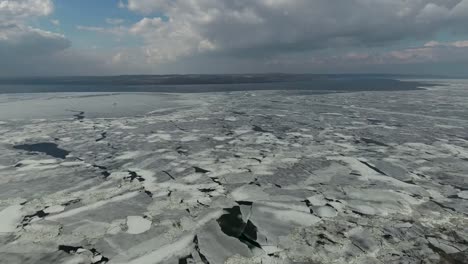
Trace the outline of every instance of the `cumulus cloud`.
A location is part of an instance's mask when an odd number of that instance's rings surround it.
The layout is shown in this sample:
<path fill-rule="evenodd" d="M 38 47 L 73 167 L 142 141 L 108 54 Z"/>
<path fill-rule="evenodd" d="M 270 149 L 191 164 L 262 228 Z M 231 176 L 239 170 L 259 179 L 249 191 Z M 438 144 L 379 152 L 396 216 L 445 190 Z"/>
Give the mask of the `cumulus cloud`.
<path fill-rule="evenodd" d="M 128 0 L 126 8 L 146 16 L 131 29 L 132 33 L 142 36 L 146 44 L 144 49 L 148 57 L 155 62 L 171 60 L 184 56 L 203 53 L 230 54 L 237 56 L 248 56 L 272 57 L 287 53 L 334 48 L 353 47 L 370 47 L 386 45 L 403 40 L 427 38 L 442 30 L 461 29 L 463 24 L 468 23 L 468 0 L 339 0 L 335 1 L 323 0 L 259 0 L 255 1 L 247 0 L 200 0 L 196 1 L 176 0 Z M 150 16 L 154 13 L 163 13 L 167 19 Z"/>
<path fill-rule="evenodd" d="M 52 13 L 54 9 L 54 6 L 51 0 L 0 0 L 0 20 L 12 20 L 23 19 L 36 16 L 46 16 Z"/>
<path fill-rule="evenodd" d="M 40 57 L 49 56 L 54 53 L 58 52 L 70 47 L 71 43 L 63 35 L 43 30 L 26 25 L 30 19 L 37 17 L 50 15 L 53 11 L 54 7 L 51 0 L 0 0 L 0 56 L 2 59 L 0 63 L 1 68 L 13 67 L 12 65 L 28 61 L 35 57 Z"/>
<path fill-rule="evenodd" d="M 215 49 L 215 45 L 207 39 L 205 39 L 197 32 L 193 29 L 191 24 L 183 21 L 164 21 L 160 17 L 156 18 L 144 18 L 133 26 L 129 31 L 132 33 L 143 37 L 146 43 L 144 50 L 149 63 L 160 63 L 174 60 L 181 56 L 187 55 L 191 55 L 195 52 L 201 52 Z"/>
<path fill-rule="evenodd" d="M 13 58 L 12 59 L 26 58 L 39 55 L 42 56 L 61 50 L 68 48 L 70 46 L 70 42 L 62 35 L 26 26 L 11 24 L 9 25 L 0 25 L 0 53 L 3 59 Z"/>

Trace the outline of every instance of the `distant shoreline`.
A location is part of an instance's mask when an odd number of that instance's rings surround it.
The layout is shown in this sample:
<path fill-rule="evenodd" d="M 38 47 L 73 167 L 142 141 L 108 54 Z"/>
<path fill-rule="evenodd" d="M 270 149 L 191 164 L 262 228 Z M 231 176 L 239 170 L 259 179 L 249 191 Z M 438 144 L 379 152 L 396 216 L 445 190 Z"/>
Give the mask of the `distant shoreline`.
<path fill-rule="evenodd" d="M 34 77 L 18 77 L 4 78 L 0 77 L 0 85 L 53 85 L 144 85 L 185 85 L 208 84 L 240 84 L 263 83 L 292 82 L 354 80 L 367 80 L 386 79 L 397 80 L 402 79 L 406 80 L 419 79 L 451 79 L 447 76 L 421 75 L 374 74 L 294 74 L 270 73 L 268 74 L 191 74 L 181 75 L 177 74 L 165 75 L 129 75 L 107 76 L 80 76 Z"/>
<path fill-rule="evenodd" d="M 400 80 L 396 78 L 384 78 L 379 75 L 303 75 L 266 74 L 268 75 L 189 75 L 127 76 L 105 77 L 68 77 L 46 78 L 6 79 L 0 80 L 0 93 L 44 93 L 67 92 L 151 92 L 184 93 L 225 92 L 242 91 L 273 90 L 328 92 L 384 91 L 425 90 L 422 88 L 436 85 L 434 83 L 409 80 Z"/>

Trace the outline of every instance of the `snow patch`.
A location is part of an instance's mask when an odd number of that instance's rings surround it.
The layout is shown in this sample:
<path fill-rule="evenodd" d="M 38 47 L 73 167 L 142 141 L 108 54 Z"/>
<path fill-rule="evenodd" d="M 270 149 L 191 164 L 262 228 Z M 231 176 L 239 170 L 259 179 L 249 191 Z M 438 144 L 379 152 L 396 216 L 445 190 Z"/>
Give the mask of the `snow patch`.
<path fill-rule="evenodd" d="M 22 210 L 21 212 L 22 206 L 20 205 L 12 205 L 0 211 L 0 234 L 5 233 L 10 233 L 15 231 L 19 222 L 20 222 L 22 215 Z"/>
<path fill-rule="evenodd" d="M 132 234 L 141 234 L 147 231 L 151 228 L 152 221 L 151 221 L 140 216 L 128 216 L 127 219 L 127 224 L 128 228 L 127 233 Z"/>

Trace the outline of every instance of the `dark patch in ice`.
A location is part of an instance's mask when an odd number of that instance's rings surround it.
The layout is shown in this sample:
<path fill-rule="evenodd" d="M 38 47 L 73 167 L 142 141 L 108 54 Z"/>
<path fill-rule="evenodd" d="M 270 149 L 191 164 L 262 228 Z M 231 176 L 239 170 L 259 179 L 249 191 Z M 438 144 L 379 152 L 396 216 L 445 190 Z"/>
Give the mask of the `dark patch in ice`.
<path fill-rule="evenodd" d="M 153 193 L 149 191 L 146 190 L 144 191 L 146 195 L 147 194 L 151 199 L 153 197 Z"/>
<path fill-rule="evenodd" d="M 383 237 L 384 239 L 389 240 L 389 239 L 393 238 L 393 236 L 389 234 L 384 234 Z"/>
<path fill-rule="evenodd" d="M 90 264 L 104 264 L 109 262 L 111 260 L 110 259 L 102 255 L 102 253 L 101 253 L 94 248 L 87 250 L 84 248 L 80 246 L 77 247 L 73 246 L 63 245 L 59 245 L 58 248 L 59 251 L 62 251 L 67 253 L 68 254 L 72 255 L 77 254 L 79 250 L 84 250 L 88 251 L 92 253 L 94 258 L 100 257 L 100 259 L 96 261 L 94 261 Z"/>
<path fill-rule="evenodd" d="M 367 215 L 361 212 L 354 210 L 352 210 L 353 213 L 363 217 L 366 216 L 367 216 Z"/>
<path fill-rule="evenodd" d="M 102 253 L 101 253 L 94 248 L 90 249 L 89 251 L 92 253 L 94 257 L 96 257 L 100 256 L 101 258 L 101 259 L 92 263 L 93 264 L 104 264 L 109 262 L 110 260 L 110 259 L 102 255 Z"/>
<path fill-rule="evenodd" d="M 464 187 L 456 185 L 454 185 L 452 186 L 461 191 L 468 191 L 468 187 Z"/>
<path fill-rule="evenodd" d="M 96 142 L 99 142 L 107 138 L 107 132 L 103 132 L 102 134 L 101 132 L 101 137 L 97 139 L 96 138 Z"/>
<path fill-rule="evenodd" d="M 250 182 L 249 185 L 255 185 L 261 187 L 261 185 L 258 181 L 258 178 L 255 178 L 254 181 Z"/>
<path fill-rule="evenodd" d="M 80 199 L 75 199 L 70 201 L 69 201 L 61 205 L 66 206 L 67 206 L 78 203 L 82 200 Z"/>
<path fill-rule="evenodd" d="M 440 203 L 432 199 L 430 201 L 441 207 L 441 208 L 449 210 L 453 212 L 456 212 L 456 209 L 453 208 L 442 204 L 443 203 Z"/>
<path fill-rule="evenodd" d="M 76 113 L 78 114 L 73 115 L 75 118 L 75 120 L 81 121 L 85 118 L 84 114 L 86 113 L 82 111 L 80 112 Z"/>
<path fill-rule="evenodd" d="M 267 133 L 271 133 L 271 132 L 266 130 L 259 126 L 255 125 L 254 124 L 252 130 L 256 132 Z"/>
<path fill-rule="evenodd" d="M 102 177 L 103 175 L 105 179 L 106 178 L 110 176 L 111 174 L 109 172 L 107 167 L 94 164 L 92 166 L 95 168 L 102 170 L 101 173 Z"/>
<path fill-rule="evenodd" d="M 161 171 L 164 173 L 168 176 L 173 180 L 175 180 L 175 179 L 170 173 L 166 171 Z"/>
<path fill-rule="evenodd" d="M 194 261 L 193 256 L 192 254 L 189 255 L 179 259 L 178 263 L 181 264 L 188 264 L 195 263 L 195 259 Z"/>
<path fill-rule="evenodd" d="M 210 193 L 216 190 L 217 189 L 211 188 L 199 188 L 201 189 L 197 189 L 201 192 L 206 193 Z"/>
<path fill-rule="evenodd" d="M 337 242 L 331 239 L 326 235 L 322 233 L 321 232 L 318 236 L 320 240 L 319 239 L 319 243 L 323 245 L 327 243 L 326 242 L 333 244 L 337 244 Z M 320 243 L 321 242 L 323 243 Z"/>
<path fill-rule="evenodd" d="M 197 203 L 202 206 L 207 208 L 210 206 L 205 204 L 204 204 L 197 200 Z"/>
<path fill-rule="evenodd" d="M 233 206 L 235 207 L 224 209 L 227 213 L 220 217 L 217 221 L 220 226 L 222 231 L 227 235 L 239 239 L 243 243 L 247 245 L 250 249 L 257 248 L 261 248 L 261 245 L 256 241 L 257 237 L 257 228 L 249 219 L 247 222 L 243 222 L 242 213 L 239 206 Z"/>
<path fill-rule="evenodd" d="M 176 148 L 177 153 L 181 155 L 187 156 L 188 154 L 188 150 L 185 149 L 181 146 L 180 146 Z"/>
<path fill-rule="evenodd" d="M 359 244 L 358 244 L 353 241 L 351 242 L 352 244 L 353 245 L 364 253 L 366 253 L 366 251 L 362 248 L 361 248 Z"/>
<path fill-rule="evenodd" d="M 137 180 L 140 182 L 144 182 L 146 180 L 140 175 L 139 175 L 134 171 L 129 170 L 129 172 L 128 170 L 129 176 L 124 178 L 124 179 L 129 180 L 132 182 L 132 181 Z"/>
<path fill-rule="evenodd" d="M 200 257 L 200 258 L 204 264 L 210 264 L 210 263 L 206 257 L 202 254 L 200 249 L 199 246 L 198 236 L 196 234 L 193 240 L 193 242 L 195 246 L 195 250 L 196 250 Z"/>
<path fill-rule="evenodd" d="M 262 160 L 257 158 L 248 158 L 250 159 L 258 161 L 260 163 L 262 163 Z"/>
<path fill-rule="evenodd" d="M 253 202 L 249 201 L 236 201 L 237 204 L 241 205 L 252 206 L 253 204 Z"/>
<path fill-rule="evenodd" d="M 314 214 L 313 206 L 311 202 L 307 199 L 303 201 L 309 209 L 309 212 L 312 214 Z"/>
<path fill-rule="evenodd" d="M 334 206 L 328 203 L 324 205 L 326 206 L 324 207 L 328 207 L 334 209 L 336 211 L 338 211 Z"/>
<path fill-rule="evenodd" d="M 37 152 L 46 154 L 55 158 L 65 159 L 66 157 L 70 152 L 63 149 L 59 148 L 57 144 L 53 143 L 37 143 L 35 144 L 27 144 L 17 145 L 13 146 L 14 149 L 23 150 L 31 152 Z"/>
<path fill-rule="evenodd" d="M 59 245 L 58 248 L 59 251 L 63 251 L 69 254 L 73 254 L 77 253 L 78 250 L 83 249 L 84 249 L 83 247 L 79 246 L 79 247 L 63 245 Z"/>
<path fill-rule="evenodd" d="M 33 219 L 36 218 L 42 219 L 49 215 L 50 214 L 46 213 L 42 210 L 40 210 L 35 213 L 30 215 L 26 215 L 23 219 L 21 223 L 21 224 L 23 227 L 28 225 L 29 224 L 30 224 Z"/>
<path fill-rule="evenodd" d="M 387 147 L 388 145 L 379 141 L 367 138 L 360 138 L 360 142 L 361 141 L 367 144 L 371 144 L 381 146 Z"/>
<path fill-rule="evenodd" d="M 85 117 L 85 113 L 84 111 L 70 110 L 66 110 L 66 111 L 75 113 L 77 113 L 73 115 L 74 119 L 78 121 L 82 122 L 82 121 Z"/>
<path fill-rule="evenodd" d="M 359 161 L 363 164 L 375 171 L 383 175 L 388 176 L 388 175 L 379 169 L 372 165 L 367 162 L 363 161 Z"/>
<path fill-rule="evenodd" d="M 104 176 L 104 178 L 110 177 L 109 176 L 111 175 L 108 171 L 104 171 L 100 173 Z"/>
<path fill-rule="evenodd" d="M 378 119 L 372 118 L 368 118 L 367 121 L 372 125 L 380 125 L 384 123 L 384 122 Z"/>
<path fill-rule="evenodd" d="M 205 174 L 211 172 L 208 170 L 206 170 L 199 167 L 192 167 L 194 168 L 196 173 L 201 173 Z"/>

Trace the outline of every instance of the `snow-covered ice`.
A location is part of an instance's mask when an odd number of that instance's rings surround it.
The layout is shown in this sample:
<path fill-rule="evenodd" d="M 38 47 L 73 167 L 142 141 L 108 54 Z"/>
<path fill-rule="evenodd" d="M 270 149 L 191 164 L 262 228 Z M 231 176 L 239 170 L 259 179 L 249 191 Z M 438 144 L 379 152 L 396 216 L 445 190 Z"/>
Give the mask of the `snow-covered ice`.
<path fill-rule="evenodd" d="M 468 263 L 468 82 L 461 80 L 443 80 L 444 85 L 427 90 L 314 94 L 291 91 L 270 91 L 188 94 L 148 94 L 126 93 L 100 94 L 48 94 L 0 95 L 0 263 L 210 263 Z"/>

